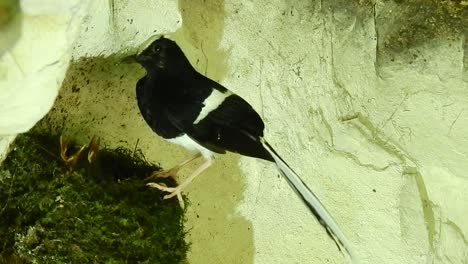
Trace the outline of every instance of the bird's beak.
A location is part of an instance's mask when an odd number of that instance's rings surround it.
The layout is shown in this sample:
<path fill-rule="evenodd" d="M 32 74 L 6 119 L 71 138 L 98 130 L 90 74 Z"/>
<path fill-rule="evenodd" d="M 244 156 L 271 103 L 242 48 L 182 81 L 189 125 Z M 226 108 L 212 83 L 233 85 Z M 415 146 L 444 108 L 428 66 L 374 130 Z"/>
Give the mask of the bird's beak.
<path fill-rule="evenodd" d="M 142 54 L 137 54 L 139 55 L 132 55 L 125 57 L 120 61 L 123 63 L 128 63 L 126 64 L 135 63 L 140 63 L 140 64 L 144 62 L 148 61 L 152 58 L 150 56 L 146 56 Z"/>
<path fill-rule="evenodd" d="M 152 58 L 153 57 L 142 54 L 140 54 L 136 56 L 136 61 L 141 64 L 142 63 L 150 61 Z"/>
<path fill-rule="evenodd" d="M 132 63 L 136 63 L 138 62 L 137 59 L 137 55 L 129 55 L 131 56 L 124 57 L 121 61 L 121 63 L 125 63 L 128 64 Z"/>

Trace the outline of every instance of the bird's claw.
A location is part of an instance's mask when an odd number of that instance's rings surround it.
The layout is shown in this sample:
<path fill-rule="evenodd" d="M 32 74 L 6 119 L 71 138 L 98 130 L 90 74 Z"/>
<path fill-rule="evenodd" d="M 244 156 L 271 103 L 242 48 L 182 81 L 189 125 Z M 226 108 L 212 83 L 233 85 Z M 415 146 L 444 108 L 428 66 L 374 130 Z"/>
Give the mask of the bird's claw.
<path fill-rule="evenodd" d="M 175 167 L 168 170 L 161 171 L 157 171 L 153 172 L 150 176 L 143 180 L 146 182 L 157 179 L 158 178 L 166 178 L 170 177 L 174 179 L 177 183 L 177 174 L 180 169 L 178 166 Z"/>
<path fill-rule="evenodd" d="M 163 199 L 169 199 L 175 196 L 177 196 L 179 203 L 182 209 L 184 208 L 184 202 L 181 194 L 181 190 L 180 186 L 174 187 L 169 187 L 162 185 L 164 184 L 152 183 L 147 183 L 146 185 L 153 188 L 156 188 L 164 192 L 168 192 L 170 194 L 168 194 L 163 197 Z"/>

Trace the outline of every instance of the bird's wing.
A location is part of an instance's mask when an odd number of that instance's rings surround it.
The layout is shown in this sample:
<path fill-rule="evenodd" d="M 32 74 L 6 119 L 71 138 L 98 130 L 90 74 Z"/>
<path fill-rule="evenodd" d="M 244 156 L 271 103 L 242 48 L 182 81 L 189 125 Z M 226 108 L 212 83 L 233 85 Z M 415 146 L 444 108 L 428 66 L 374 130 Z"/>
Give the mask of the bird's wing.
<path fill-rule="evenodd" d="M 257 138 L 263 136 L 264 124 L 257 112 L 252 107 L 252 106 L 239 96 L 230 92 L 229 94 L 219 106 L 209 112 L 204 118 L 194 125 L 195 129 L 205 128 L 207 126 L 225 126 L 235 130 L 242 130 Z"/>
<path fill-rule="evenodd" d="M 264 124 L 257 112 L 243 99 L 229 91 L 224 91 L 228 95 L 215 108 L 211 109 L 202 119 L 198 120 L 193 119 L 189 122 L 185 119 L 179 117 L 187 115 L 183 106 L 176 106 L 168 108 L 168 116 L 172 123 L 180 128 L 189 136 L 194 140 L 205 147 L 218 153 L 224 150 L 239 153 L 243 155 L 260 158 L 272 161 L 271 155 L 265 150 L 260 141 L 260 137 L 263 137 Z M 205 101 L 205 107 L 213 105 Z"/>

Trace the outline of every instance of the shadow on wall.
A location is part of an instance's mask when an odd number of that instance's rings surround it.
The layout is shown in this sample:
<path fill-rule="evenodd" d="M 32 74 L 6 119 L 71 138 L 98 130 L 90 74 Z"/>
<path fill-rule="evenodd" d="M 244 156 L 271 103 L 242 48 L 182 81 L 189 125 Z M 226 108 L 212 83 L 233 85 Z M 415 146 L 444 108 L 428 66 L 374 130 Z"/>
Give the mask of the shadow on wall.
<path fill-rule="evenodd" d="M 71 64 L 57 99 L 50 113 L 41 121 L 40 125 L 49 127 L 53 133 L 62 133 L 71 136 L 81 143 L 87 142 L 93 135 L 97 135 L 108 144 L 121 144 L 135 147 L 136 141 L 129 142 L 123 141 L 133 130 L 128 131 L 126 127 L 134 121 L 142 120 L 136 106 L 134 86 L 139 77 L 144 75 L 144 70 L 135 64 L 122 64 L 119 57 L 96 58 L 83 58 Z M 141 123 L 140 128 L 144 128 L 145 123 Z"/>
<path fill-rule="evenodd" d="M 341 0 L 322 4 L 322 8 L 333 10 L 334 23 L 338 29 L 343 31 L 351 29 L 351 31 L 360 29 L 360 24 L 373 19 L 377 33 L 377 61 L 379 66 L 392 62 L 396 59 L 400 59 L 407 63 L 412 63 L 419 58 L 417 48 L 429 44 L 433 41 L 438 40 L 457 40 L 461 35 L 465 34 L 465 39 L 468 32 L 468 7 L 466 1 L 450 1 L 428 0 L 404 1 L 400 0 L 384 1 L 349 1 Z M 468 56 L 465 51 L 465 62 Z M 468 68 L 467 63 L 465 63 L 465 69 Z"/>
<path fill-rule="evenodd" d="M 20 9 L 20 5 L 18 0 L 6 0 L 0 2 L 0 56 L 1 56 L 12 47 L 21 35 L 22 13 Z"/>
<path fill-rule="evenodd" d="M 418 47 L 430 45 L 440 40 L 456 41 L 464 34 L 468 33 L 466 25 L 468 25 L 468 7 L 459 1 L 453 1 L 419 0 L 410 2 L 402 1 L 391 1 L 382 8 L 375 18 L 377 26 L 378 48 L 377 61 L 379 66 L 390 63 L 397 59 L 410 64 L 422 59 Z M 465 62 L 465 70 L 468 67 Z M 465 61 L 467 56 L 465 53 Z"/>
<path fill-rule="evenodd" d="M 198 0 L 179 0 L 178 4 L 182 17 L 182 26 L 174 35 L 174 39 L 182 44 L 182 50 L 186 44 L 190 44 L 197 51 L 202 53 L 195 57 L 200 58 L 191 62 L 198 71 L 216 81 L 222 80 L 227 70 L 226 57 L 227 59 L 227 52 L 218 48 L 223 35 L 224 21 L 225 12 L 224 9 L 225 4 L 223 0 L 210 1 Z"/>

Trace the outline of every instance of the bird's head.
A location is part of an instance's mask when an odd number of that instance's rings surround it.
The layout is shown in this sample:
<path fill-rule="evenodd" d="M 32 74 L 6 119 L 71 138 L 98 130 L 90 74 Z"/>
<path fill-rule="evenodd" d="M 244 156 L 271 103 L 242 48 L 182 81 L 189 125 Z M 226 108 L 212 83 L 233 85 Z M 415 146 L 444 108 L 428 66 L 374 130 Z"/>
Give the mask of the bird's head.
<path fill-rule="evenodd" d="M 188 60 L 178 45 L 173 41 L 162 36 L 154 41 L 144 50 L 139 54 L 135 58 L 137 62 L 143 66 L 149 72 L 163 72 L 169 74 L 176 74 L 183 70 L 187 69 L 187 67 L 192 68 Z"/>

